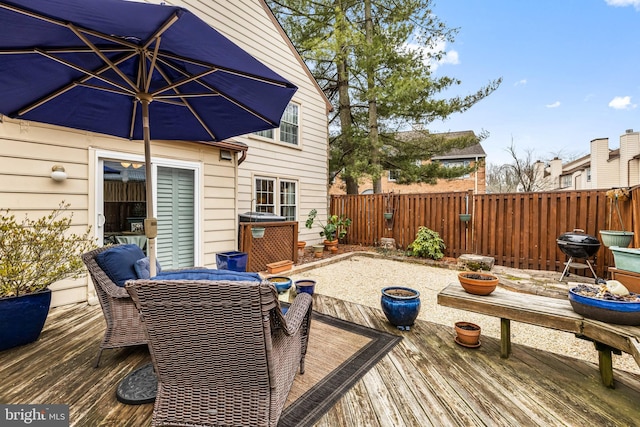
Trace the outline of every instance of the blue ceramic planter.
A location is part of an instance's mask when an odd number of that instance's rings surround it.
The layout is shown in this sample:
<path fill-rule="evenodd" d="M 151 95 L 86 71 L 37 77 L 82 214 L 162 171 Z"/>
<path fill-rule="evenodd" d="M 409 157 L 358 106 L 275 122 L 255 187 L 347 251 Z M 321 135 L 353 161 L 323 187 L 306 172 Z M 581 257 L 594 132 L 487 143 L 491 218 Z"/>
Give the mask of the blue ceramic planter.
<path fill-rule="evenodd" d="M 41 332 L 47 317 L 51 301 L 51 290 L 47 289 L 40 292 L 14 297 L 4 298 L 0 299 L 0 351 L 33 342 L 37 340 Z"/>
<path fill-rule="evenodd" d="M 584 317 L 609 323 L 625 325 L 640 325 L 640 303 L 636 302 L 618 301 L 607 300 L 580 295 L 573 290 L 577 288 L 573 288 L 569 290 L 569 300 L 574 311 Z"/>
<path fill-rule="evenodd" d="M 413 324 L 419 313 L 421 304 L 420 297 L 420 293 L 416 290 L 404 287 L 386 287 L 382 289 L 381 304 L 382 309 L 385 315 L 391 324 L 401 329 L 408 329 Z"/>
<path fill-rule="evenodd" d="M 313 295 L 315 288 L 316 281 L 314 280 L 309 279 L 305 279 L 303 280 L 299 280 L 295 282 L 296 288 L 298 293 L 307 293 L 311 295 Z"/>
<path fill-rule="evenodd" d="M 276 276 L 266 279 L 269 280 L 275 287 L 279 294 L 281 294 L 287 291 L 292 285 L 292 281 L 290 278 L 282 276 Z"/>

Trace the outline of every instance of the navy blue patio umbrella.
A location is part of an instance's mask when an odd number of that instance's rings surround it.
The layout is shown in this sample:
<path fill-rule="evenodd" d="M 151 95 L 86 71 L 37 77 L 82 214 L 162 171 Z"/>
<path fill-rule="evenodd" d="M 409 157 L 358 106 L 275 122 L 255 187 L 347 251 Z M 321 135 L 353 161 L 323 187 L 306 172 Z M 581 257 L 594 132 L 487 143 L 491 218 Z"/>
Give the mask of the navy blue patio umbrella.
<path fill-rule="evenodd" d="M 184 8 L 118 0 L 0 0 L 0 115 L 46 123 L 144 141 L 146 170 L 147 218 L 146 227 L 151 265 L 155 269 L 155 240 L 152 195 L 150 140 L 219 141 L 234 136 L 278 127 L 283 112 L 297 88 L 222 35 L 208 24 Z"/>

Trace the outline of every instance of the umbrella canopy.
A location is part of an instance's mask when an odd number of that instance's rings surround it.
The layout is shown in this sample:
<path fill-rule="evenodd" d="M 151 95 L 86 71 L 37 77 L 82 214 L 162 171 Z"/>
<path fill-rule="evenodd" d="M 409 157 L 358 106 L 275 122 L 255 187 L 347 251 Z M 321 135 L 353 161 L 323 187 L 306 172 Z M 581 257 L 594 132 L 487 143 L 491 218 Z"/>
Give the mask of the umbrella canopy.
<path fill-rule="evenodd" d="M 283 112 L 296 90 L 295 86 L 260 62 L 187 10 L 179 7 L 115 0 L 0 0 L 0 113 L 8 116 L 144 141 L 147 179 L 147 218 L 153 218 L 152 190 L 149 139 L 203 141 L 218 141 L 234 136 L 278 127 Z M 149 256 L 155 257 L 155 236 L 153 219 L 145 229 L 149 238 Z"/>

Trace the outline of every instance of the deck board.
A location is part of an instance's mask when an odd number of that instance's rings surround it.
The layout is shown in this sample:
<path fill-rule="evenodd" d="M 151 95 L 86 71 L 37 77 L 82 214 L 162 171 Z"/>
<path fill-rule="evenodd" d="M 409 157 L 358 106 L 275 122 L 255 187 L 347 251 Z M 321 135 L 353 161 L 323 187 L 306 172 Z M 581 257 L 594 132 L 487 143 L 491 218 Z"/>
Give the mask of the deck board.
<path fill-rule="evenodd" d="M 316 423 L 321 427 L 348 427 L 360 425 L 387 427 L 415 426 L 552 425 L 590 426 L 640 425 L 637 409 L 640 401 L 640 375 L 615 369 L 616 388 L 612 390 L 601 386 L 598 365 L 520 345 L 514 345 L 510 359 L 501 359 L 499 339 L 481 336 L 482 346 L 477 349 L 466 349 L 455 344 L 453 328 L 419 320 L 410 331 L 399 331 L 388 324 L 381 310 L 315 294 L 314 309 L 319 312 L 402 336 L 403 340 L 382 359 Z M 0 353 L 0 403 L 66 403 L 71 405 L 70 415 L 74 426 L 142 426 L 150 424 L 152 405 L 131 406 L 119 403 L 115 398 L 115 389 L 119 381 L 135 368 L 148 361 L 148 353 L 144 347 L 105 351 L 99 369 L 91 367 L 105 326 L 100 308 L 81 305 L 52 309 L 40 340 L 32 344 Z M 331 347 L 331 337 L 326 337 L 326 345 Z"/>

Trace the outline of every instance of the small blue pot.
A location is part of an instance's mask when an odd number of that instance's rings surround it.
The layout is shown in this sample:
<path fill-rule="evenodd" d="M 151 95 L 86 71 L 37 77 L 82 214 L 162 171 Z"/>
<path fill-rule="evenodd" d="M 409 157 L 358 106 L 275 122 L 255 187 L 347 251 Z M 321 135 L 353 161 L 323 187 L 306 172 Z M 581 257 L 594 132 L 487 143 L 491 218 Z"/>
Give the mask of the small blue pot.
<path fill-rule="evenodd" d="M 315 280 L 307 279 L 302 279 L 304 280 L 299 280 L 295 282 L 296 288 L 298 293 L 307 293 L 311 295 L 313 295 L 315 288 L 316 282 Z"/>
<path fill-rule="evenodd" d="M 292 285 L 292 281 L 290 278 L 282 276 L 276 276 L 266 279 L 269 281 L 275 286 L 279 294 L 281 294 L 287 291 Z M 274 279 L 278 279 L 276 280 L 274 282 Z"/>
<path fill-rule="evenodd" d="M 398 327 L 405 327 L 412 326 L 419 313 L 421 304 L 419 291 L 405 287 L 386 287 L 382 289 L 381 304 L 382 309 L 385 315 L 391 324 Z"/>

